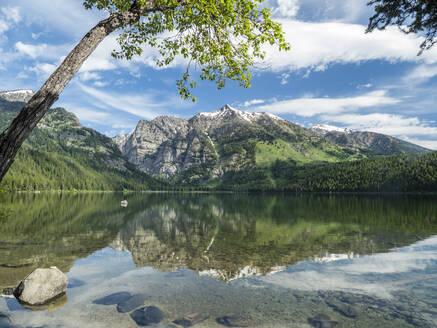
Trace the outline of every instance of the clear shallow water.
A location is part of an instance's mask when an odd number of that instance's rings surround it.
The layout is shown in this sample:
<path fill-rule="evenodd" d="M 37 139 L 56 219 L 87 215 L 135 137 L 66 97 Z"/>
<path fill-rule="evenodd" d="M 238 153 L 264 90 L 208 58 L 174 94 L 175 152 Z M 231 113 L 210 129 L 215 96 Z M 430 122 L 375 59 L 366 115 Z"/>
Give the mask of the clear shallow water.
<path fill-rule="evenodd" d="M 232 317 L 235 325 L 253 327 L 314 327 L 321 323 L 313 319 L 320 314 L 332 316 L 331 326 L 354 327 L 437 327 L 437 199 L 432 197 L 403 196 L 253 195 L 188 195 L 136 194 L 124 196 L 111 194 L 49 195 L 4 195 L 0 205 L 0 289 L 14 286 L 35 268 L 56 265 L 68 275 L 71 284 L 66 296 L 45 309 L 30 310 L 23 307 L 14 299 L 0 298 L 0 313 L 10 318 L 11 324 L 0 318 L 1 327 L 138 327 L 129 313 L 118 313 L 116 305 L 93 304 L 95 300 L 117 292 L 144 295 L 145 300 L 138 307 L 157 306 L 164 314 L 161 327 L 189 314 L 198 313 L 210 317 L 194 327 L 225 327 L 216 322 L 217 318 Z M 120 206 L 121 199 L 128 199 L 129 205 L 125 208 Z"/>

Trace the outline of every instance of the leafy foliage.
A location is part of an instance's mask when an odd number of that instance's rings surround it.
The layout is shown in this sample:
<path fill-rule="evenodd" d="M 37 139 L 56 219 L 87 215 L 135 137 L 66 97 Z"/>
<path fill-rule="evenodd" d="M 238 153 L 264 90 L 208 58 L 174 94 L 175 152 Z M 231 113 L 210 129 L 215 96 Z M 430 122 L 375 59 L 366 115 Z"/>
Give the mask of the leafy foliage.
<path fill-rule="evenodd" d="M 367 31 L 370 32 L 376 29 L 383 30 L 390 25 L 397 25 L 404 33 L 424 33 L 425 39 L 420 46 L 420 53 L 427 49 L 430 49 L 437 41 L 437 0 L 431 0 L 372 0 L 367 4 L 374 7 L 375 13 L 370 19 Z"/>
<path fill-rule="evenodd" d="M 88 9 L 95 8 L 112 12 L 125 12 L 139 7 L 144 13 L 137 23 L 125 27 L 118 39 L 121 48 L 113 53 L 114 57 L 129 59 L 136 55 L 141 55 L 146 45 L 157 49 L 159 54 L 156 58 L 156 64 L 161 67 L 171 65 L 177 57 L 182 57 L 187 63 L 187 70 L 177 82 L 179 93 L 183 98 L 195 100 L 190 90 L 196 86 L 197 82 L 191 77 L 190 68 L 193 64 L 200 72 L 200 79 L 216 82 L 218 88 L 224 88 L 227 79 L 238 81 L 242 87 L 249 87 L 251 78 L 250 68 L 254 65 L 256 59 L 263 59 L 265 54 L 261 47 L 265 44 L 277 45 L 280 50 L 289 50 L 290 46 L 286 42 L 280 24 L 272 20 L 270 11 L 266 8 L 259 9 L 262 0 L 101 0 L 84 0 L 84 6 Z"/>

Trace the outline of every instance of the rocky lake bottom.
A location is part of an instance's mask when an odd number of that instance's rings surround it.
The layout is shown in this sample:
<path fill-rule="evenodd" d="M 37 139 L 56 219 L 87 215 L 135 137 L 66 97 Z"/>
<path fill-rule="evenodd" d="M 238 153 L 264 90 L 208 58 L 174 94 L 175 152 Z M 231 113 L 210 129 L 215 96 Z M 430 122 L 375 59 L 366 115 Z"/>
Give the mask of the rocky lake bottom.
<path fill-rule="evenodd" d="M 437 198 L 433 196 L 297 195 L 95 194 L 23 194 L 19 195 L 3 195 L 0 204 L 0 290 L 5 294 L 36 268 L 56 266 L 68 275 L 69 283 L 66 295 L 42 307 L 31 307 L 21 304 L 12 296 L 4 295 L 0 299 L 0 327 L 202 327 L 437 327 Z M 120 206 L 121 200 L 127 200 L 127 207 Z"/>

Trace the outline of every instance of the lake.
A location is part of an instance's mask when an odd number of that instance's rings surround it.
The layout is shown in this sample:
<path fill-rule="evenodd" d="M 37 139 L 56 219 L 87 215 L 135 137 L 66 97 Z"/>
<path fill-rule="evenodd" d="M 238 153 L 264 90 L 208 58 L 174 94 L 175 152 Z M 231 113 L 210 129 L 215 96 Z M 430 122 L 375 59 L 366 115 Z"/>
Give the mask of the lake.
<path fill-rule="evenodd" d="M 16 286 L 24 277 L 38 267 L 56 266 L 67 274 L 70 283 L 65 296 L 42 308 L 31 308 L 20 305 L 14 298 L 0 298 L 0 327 L 136 327 L 150 323 L 138 317 L 148 312 L 152 327 L 237 327 L 437 327 L 437 198 L 433 196 L 323 195 L 168 194 L 41 194 L 0 195 L 0 290 Z M 128 207 L 121 207 L 120 201 L 128 200 Z"/>

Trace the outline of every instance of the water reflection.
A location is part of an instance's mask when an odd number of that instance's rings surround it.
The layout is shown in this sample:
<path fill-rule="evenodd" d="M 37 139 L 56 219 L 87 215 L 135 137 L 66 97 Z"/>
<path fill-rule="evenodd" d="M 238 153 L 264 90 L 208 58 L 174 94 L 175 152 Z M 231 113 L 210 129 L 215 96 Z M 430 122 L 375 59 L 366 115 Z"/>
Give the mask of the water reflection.
<path fill-rule="evenodd" d="M 198 326 L 213 327 L 231 321 L 257 327 L 308 327 L 317 324 L 318 313 L 335 317 L 346 327 L 371 327 L 377 323 L 382 327 L 423 327 L 435 325 L 437 313 L 433 309 L 437 288 L 437 237 L 431 237 L 437 230 L 437 206 L 433 197 L 398 196 L 394 197 L 305 195 L 295 196 L 271 195 L 180 195 L 146 194 L 118 195 L 114 194 L 46 195 L 5 195 L 0 208 L 0 288 L 13 286 L 36 267 L 56 265 L 69 275 L 68 303 L 57 311 L 39 313 L 26 311 L 9 299 L 0 302 L 0 313 L 10 314 L 15 324 L 30 325 L 98 327 L 137 326 L 130 317 L 119 314 L 115 308 L 92 303 L 96 300 L 116 292 L 146 295 L 146 305 L 162 308 L 166 322 L 200 312 L 204 318 L 211 318 Z M 127 199 L 129 204 L 126 208 L 120 206 L 120 199 Z M 84 322 L 75 322 L 74 316 L 82 318 Z"/>
<path fill-rule="evenodd" d="M 74 261 L 108 245 L 116 249 L 130 251 L 137 267 L 150 266 L 163 271 L 173 271 L 180 267 L 187 267 L 203 274 L 210 274 L 227 281 L 248 274 L 266 274 L 282 267 L 310 258 L 316 261 L 326 261 L 385 251 L 391 248 L 410 244 L 437 231 L 437 207 L 432 198 L 339 196 L 249 196 L 245 195 L 203 196 L 130 195 L 128 208 L 119 207 L 121 195 L 107 194 L 75 195 L 14 195 L 2 200 L 0 220 L 0 287 L 14 286 L 18 280 L 36 268 L 56 265 L 64 271 L 69 271 Z"/>

